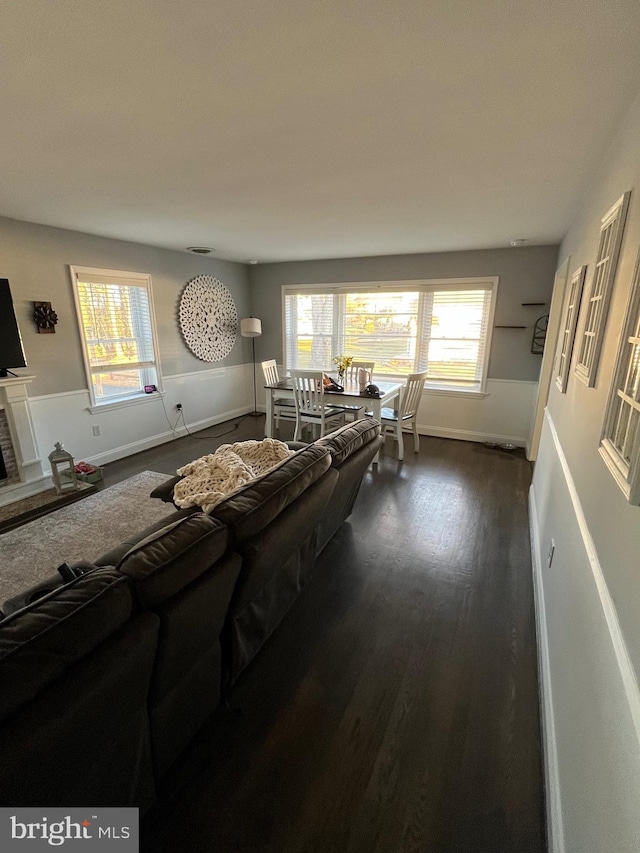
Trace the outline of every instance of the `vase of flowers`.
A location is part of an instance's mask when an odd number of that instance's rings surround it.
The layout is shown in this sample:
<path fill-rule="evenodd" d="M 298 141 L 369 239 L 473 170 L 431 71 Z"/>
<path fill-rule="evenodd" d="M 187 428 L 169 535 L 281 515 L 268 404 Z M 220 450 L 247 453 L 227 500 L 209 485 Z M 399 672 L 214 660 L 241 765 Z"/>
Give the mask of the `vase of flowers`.
<path fill-rule="evenodd" d="M 337 367 L 340 384 L 343 384 L 344 376 L 346 371 L 351 365 L 353 361 L 353 357 L 351 356 L 340 355 L 333 358 L 333 362 Z"/>

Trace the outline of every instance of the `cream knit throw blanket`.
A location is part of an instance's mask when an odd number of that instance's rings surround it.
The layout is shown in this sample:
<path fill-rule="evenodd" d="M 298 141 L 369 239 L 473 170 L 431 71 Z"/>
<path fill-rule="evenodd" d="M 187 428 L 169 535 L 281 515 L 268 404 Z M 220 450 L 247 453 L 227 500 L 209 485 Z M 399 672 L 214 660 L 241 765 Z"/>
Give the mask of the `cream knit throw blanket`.
<path fill-rule="evenodd" d="M 264 474 L 283 460 L 295 454 L 283 442 L 273 439 L 267 439 L 260 441 L 252 440 L 222 445 L 214 453 L 199 458 L 177 470 L 177 474 L 184 478 L 175 485 L 173 498 L 174 503 L 181 508 L 200 506 L 204 512 L 208 512 L 224 499 L 233 490 Z"/>

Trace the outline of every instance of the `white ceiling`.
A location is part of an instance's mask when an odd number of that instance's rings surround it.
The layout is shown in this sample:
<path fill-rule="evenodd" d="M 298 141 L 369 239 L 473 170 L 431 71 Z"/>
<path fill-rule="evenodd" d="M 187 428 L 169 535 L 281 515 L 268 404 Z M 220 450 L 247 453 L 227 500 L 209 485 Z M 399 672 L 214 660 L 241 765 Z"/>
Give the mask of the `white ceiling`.
<path fill-rule="evenodd" d="M 220 258 L 263 261 L 422 252 L 501 246 L 520 236 L 533 243 L 559 242 L 572 218 L 589 175 L 640 86 L 640 3 L 635 0 L 331 0 L 17 0 L 0 6 L 0 215 L 166 247 L 214 246 Z"/>

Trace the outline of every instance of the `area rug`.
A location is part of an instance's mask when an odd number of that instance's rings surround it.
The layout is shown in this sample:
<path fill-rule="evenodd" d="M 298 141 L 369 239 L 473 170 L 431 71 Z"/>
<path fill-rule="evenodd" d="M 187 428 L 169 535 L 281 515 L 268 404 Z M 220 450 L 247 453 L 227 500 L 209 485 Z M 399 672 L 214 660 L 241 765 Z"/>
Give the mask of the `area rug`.
<path fill-rule="evenodd" d="M 57 566 L 63 562 L 95 559 L 122 541 L 125 537 L 167 516 L 171 511 L 171 506 L 148 496 L 154 488 L 169 478 L 166 474 L 146 471 L 51 513 L 0 535 L 0 603 L 28 587 L 54 574 Z"/>
<path fill-rule="evenodd" d="M 69 504 L 82 499 L 97 491 L 95 485 L 79 481 L 77 485 L 77 490 L 66 494 L 60 495 L 52 488 L 12 503 L 0 507 L 0 533 L 7 531 L 22 524 Z"/>

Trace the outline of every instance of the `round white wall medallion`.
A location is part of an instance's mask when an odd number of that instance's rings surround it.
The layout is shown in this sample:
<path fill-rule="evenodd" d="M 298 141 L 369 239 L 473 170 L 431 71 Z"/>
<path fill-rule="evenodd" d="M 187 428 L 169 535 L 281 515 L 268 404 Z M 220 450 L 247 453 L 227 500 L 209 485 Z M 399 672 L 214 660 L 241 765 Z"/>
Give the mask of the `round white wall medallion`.
<path fill-rule="evenodd" d="M 214 362 L 225 358 L 231 351 L 236 341 L 238 322 L 237 310 L 231 294 L 224 284 L 211 275 L 199 275 L 186 284 L 181 296 L 179 310 L 179 321 L 182 334 L 189 349 L 200 359 L 207 362 Z"/>

